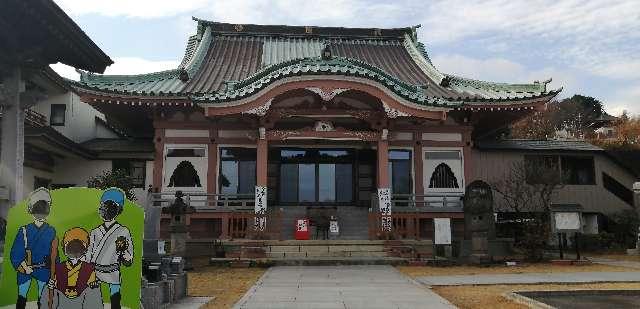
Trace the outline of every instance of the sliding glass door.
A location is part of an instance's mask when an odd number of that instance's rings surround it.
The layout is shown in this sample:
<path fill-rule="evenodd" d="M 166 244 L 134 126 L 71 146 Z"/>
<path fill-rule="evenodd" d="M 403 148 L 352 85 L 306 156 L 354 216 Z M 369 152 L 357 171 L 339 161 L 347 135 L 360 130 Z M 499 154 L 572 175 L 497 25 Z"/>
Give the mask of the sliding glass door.
<path fill-rule="evenodd" d="M 279 192 L 280 202 L 287 203 L 314 204 L 329 204 L 352 203 L 354 194 L 353 177 L 354 163 L 354 154 L 352 150 L 340 149 L 280 149 L 279 153 L 280 159 L 280 169 Z"/>

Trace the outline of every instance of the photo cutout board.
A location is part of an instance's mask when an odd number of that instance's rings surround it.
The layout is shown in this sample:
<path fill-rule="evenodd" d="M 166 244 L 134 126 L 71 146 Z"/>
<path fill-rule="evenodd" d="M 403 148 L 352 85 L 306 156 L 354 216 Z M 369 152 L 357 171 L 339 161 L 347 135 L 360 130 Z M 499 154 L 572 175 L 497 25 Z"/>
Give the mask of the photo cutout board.
<path fill-rule="evenodd" d="M 140 308 L 140 303 L 143 231 L 144 227 L 144 210 L 126 198 L 123 191 L 117 188 L 103 190 L 91 188 L 70 188 L 51 190 L 41 188 L 31 193 L 28 198 L 10 209 L 8 214 L 0 286 L 0 308 L 38 308 L 38 301 L 43 308 Z"/>

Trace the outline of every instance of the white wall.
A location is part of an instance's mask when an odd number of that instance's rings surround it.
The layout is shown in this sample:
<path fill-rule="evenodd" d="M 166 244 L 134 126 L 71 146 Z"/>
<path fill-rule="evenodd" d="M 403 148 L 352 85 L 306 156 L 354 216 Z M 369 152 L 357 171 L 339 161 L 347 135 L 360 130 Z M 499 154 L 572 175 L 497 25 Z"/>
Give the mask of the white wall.
<path fill-rule="evenodd" d="M 38 103 L 32 109 L 46 117 L 48 122 L 50 119 L 52 104 L 62 104 L 66 105 L 65 122 L 65 126 L 53 126 L 51 127 L 75 142 L 80 143 L 98 137 L 118 137 L 111 130 L 101 125 L 96 123 L 95 117 L 105 119 L 104 115 L 96 110 L 90 105 L 81 101 L 78 95 L 72 92 L 68 92 L 63 94 L 55 95 L 50 96 L 48 99 Z"/>
<path fill-rule="evenodd" d="M 54 176 L 52 173 L 28 167 L 25 166 L 23 172 L 23 195 L 20 200 L 25 199 L 34 189 L 34 183 L 35 177 L 38 177 L 53 180 Z"/>
<path fill-rule="evenodd" d="M 101 174 L 105 171 L 110 171 L 112 168 L 112 160 L 88 160 L 77 158 L 70 158 L 70 157 L 63 160 L 56 160 L 56 163 L 53 183 L 66 184 L 75 184 L 75 186 L 84 187 L 87 185 L 87 180 L 94 176 Z"/>

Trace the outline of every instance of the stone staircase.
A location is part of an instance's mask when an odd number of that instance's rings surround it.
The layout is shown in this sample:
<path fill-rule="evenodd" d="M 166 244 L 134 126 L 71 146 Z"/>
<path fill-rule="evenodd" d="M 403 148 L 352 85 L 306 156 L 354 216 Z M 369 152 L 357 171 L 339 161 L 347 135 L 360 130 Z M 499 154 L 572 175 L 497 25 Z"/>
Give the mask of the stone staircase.
<path fill-rule="evenodd" d="M 364 240 L 368 239 L 368 207 L 344 206 L 337 206 L 337 214 L 340 231 L 339 240 Z M 294 239 L 295 225 L 295 220 L 301 218 L 307 217 L 306 211 L 306 207 L 302 206 L 280 206 L 283 210 L 282 215 L 282 239 Z M 315 239 L 316 233 L 312 230 L 310 235 L 311 239 Z M 319 233 L 318 237 L 322 237 Z"/>
<path fill-rule="evenodd" d="M 419 261 L 427 261 L 433 259 L 433 248 L 431 240 L 264 240 L 262 241 L 223 241 L 224 245 L 227 250 L 225 258 L 211 258 L 211 263 L 242 262 L 248 263 L 261 262 L 278 265 L 322 265 L 367 264 L 402 264 Z"/>
<path fill-rule="evenodd" d="M 274 259 L 299 259 L 314 258 L 318 259 L 325 258 L 378 258 L 387 257 L 388 253 L 385 249 L 384 243 L 378 242 L 374 242 L 368 241 L 364 242 L 350 241 L 284 241 L 266 245 L 265 249 L 267 258 Z"/>

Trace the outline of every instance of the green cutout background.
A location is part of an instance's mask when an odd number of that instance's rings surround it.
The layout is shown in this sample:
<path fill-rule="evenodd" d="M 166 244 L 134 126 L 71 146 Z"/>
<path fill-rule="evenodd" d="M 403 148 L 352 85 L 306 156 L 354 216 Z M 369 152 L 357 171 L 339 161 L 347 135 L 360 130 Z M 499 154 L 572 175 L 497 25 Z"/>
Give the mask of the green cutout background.
<path fill-rule="evenodd" d="M 51 190 L 52 202 L 51 211 L 47 221 L 50 225 L 54 227 L 59 241 L 61 241 L 65 231 L 73 227 L 81 227 L 89 232 L 102 223 L 98 213 L 99 203 L 103 190 L 88 188 L 67 188 L 63 189 Z M 134 257 L 133 264 L 129 267 L 121 266 L 122 290 L 122 297 L 121 306 L 131 308 L 139 308 L 140 303 L 142 251 L 142 242 L 144 227 L 144 213 L 143 209 L 127 199 L 124 210 L 115 220 L 130 229 L 134 250 Z M 11 208 L 8 213 L 7 228 L 4 247 L 4 256 L 2 276 L 0 283 L 0 307 L 15 304 L 17 296 L 16 270 L 12 267 L 10 259 L 10 250 L 19 228 L 34 221 L 27 211 L 26 200 L 21 203 Z M 35 281 L 32 282 L 27 301 L 35 301 L 37 294 Z M 102 284 L 102 290 L 103 300 L 105 304 L 109 302 L 109 293 L 107 284 Z M 67 260 L 62 249 L 59 245 L 60 259 Z"/>

